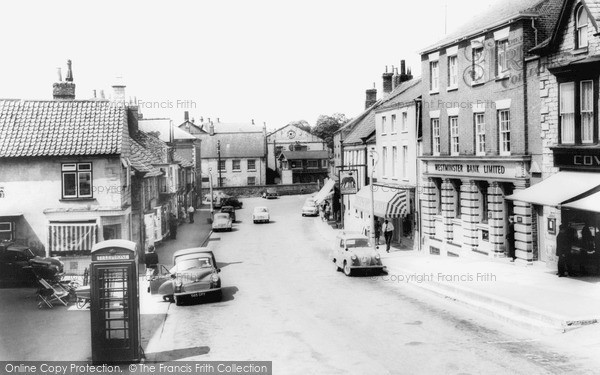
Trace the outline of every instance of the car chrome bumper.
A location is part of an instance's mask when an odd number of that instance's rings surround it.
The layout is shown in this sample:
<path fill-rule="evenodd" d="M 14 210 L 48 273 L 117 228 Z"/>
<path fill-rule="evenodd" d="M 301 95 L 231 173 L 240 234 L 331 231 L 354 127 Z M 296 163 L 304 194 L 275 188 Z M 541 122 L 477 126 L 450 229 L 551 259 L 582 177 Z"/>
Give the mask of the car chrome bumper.
<path fill-rule="evenodd" d="M 355 266 L 350 266 L 351 269 L 382 269 L 385 267 L 382 265 L 368 265 L 370 266 L 362 265 L 357 265 Z"/>
<path fill-rule="evenodd" d="M 197 297 L 199 298 L 205 295 L 215 293 L 221 291 L 221 288 L 214 288 L 210 289 L 195 291 L 186 292 L 178 293 L 174 293 L 174 296 L 181 297 Z"/>

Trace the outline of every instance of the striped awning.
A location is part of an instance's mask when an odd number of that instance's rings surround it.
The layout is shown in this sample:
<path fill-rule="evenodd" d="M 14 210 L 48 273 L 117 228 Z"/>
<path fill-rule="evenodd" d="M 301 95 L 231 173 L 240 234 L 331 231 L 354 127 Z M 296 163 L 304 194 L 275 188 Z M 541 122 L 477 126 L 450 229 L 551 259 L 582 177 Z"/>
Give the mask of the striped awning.
<path fill-rule="evenodd" d="M 80 251 L 91 251 L 92 247 L 97 241 L 97 224 L 93 223 L 50 223 L 48 226 L 48 241 L 50 254 L 54 254 L 63 252 Z"/>
<path fill-rule="evenodd" d="M 395 187 L 373 185 L 373 202 L 374 214 L 379 217 L 392 218 L 402 217 L 407 215 L 409 210 L 408 203 L 408 195 L 406 189 L 395 188 Z M 371 185 L 367 185 L 360 190 L 356 195 L 354 204 L 356 208 L 367 214 L 371 212 Z"/>
<path fill-rule="evenodd" d="M 334 179 L 329 179 L 324 185 L 322 189 L 314 196 L 315 203 L 318 205 L 329 196 L 334 187 L 335 183 Z"/>

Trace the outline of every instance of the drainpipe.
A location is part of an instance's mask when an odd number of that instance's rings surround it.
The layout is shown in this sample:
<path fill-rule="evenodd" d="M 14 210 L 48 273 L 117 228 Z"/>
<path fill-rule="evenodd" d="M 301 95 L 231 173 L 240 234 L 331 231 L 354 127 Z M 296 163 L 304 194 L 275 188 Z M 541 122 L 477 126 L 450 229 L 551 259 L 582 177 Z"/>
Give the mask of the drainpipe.
<path fill-rule="evenodd" d="M 420 151 L 420 146 L 422 146 L 422 139 L 421 142 L 417 141 L 415 143 L 417 147 L 416 157 L 415 161 L 416 165 L 416 180 L 415 203 L 415 219 L 417 228 L 417 232 L 415 236 L 417 243 L 417 250 L 420 251 L 422 250 L 421 245 L 421 211 L 420 188 L 421 190 L 420 182 L 420 178 L 421 174 L 419 157 Z M 415 138 L 418 139 L 419 124 L 419 120 L 421 115 L 421 99 L 415 99 L 415 116 L 416 114 L 415 123 Z"/>

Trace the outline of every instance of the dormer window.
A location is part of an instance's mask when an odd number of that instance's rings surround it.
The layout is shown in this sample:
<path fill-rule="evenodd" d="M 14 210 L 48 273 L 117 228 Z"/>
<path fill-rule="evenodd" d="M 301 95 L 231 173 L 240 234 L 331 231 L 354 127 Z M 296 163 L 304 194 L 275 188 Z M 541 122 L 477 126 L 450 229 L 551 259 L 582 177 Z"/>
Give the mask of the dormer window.
<path fill-rule="evenodd" d="M 588 46 L 588 15 L 583 5 L 580 5 L 577 9 L 575 13 L 576 21 L 575 19 L 576 25 L 576 49 L 585 48 Z"/>

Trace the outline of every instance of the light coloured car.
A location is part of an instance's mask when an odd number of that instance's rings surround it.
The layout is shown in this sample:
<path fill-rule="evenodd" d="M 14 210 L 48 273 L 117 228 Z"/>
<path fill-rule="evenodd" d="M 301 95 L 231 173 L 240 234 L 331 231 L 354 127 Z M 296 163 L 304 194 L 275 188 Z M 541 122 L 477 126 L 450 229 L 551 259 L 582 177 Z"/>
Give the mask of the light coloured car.
<path fill-rule="evenodd" d="M 252 216 L 254 224 L 255 223 L 264 222 L 268 223 L 270 220 L 270 216 L 268 208 L 263 206 L 259 206 L 254 208 Z"/>
<path fill-rule="evenodd" d="M 222 297 L 221 280 L 218 274 L 220 270 L 217 265 L 214 255 L 207 247 L 185 249 L 176 251 L 173 256 L 174 266 L 168 270 L 162 264 L 160 267 L 159 275 L 150 282 L 150 292 L 153 294 L 159 294 L 163 296 L 163 300 L 174 302 L 179 305 L 186 299 L 212 298 L 213 300 L 220 301 Z"/>
<path fill-rule="evenodd" d="M 213 231 L 231 231 L 232 229 L 232 217 L 229 213 L 225 212 L 220 212 L 222 213 L 218 213 L 214 214 L 212 226 Z"/>
<path fill-rule="evenodd" d="M 314 199 L 312 198 L 307 198 L 304 203 L 303 207 L 302 208 L 302 216 L 316 216 L 319 214 L 319 210 Z"/>
<path fill-rule="evenodd" d="M 356 270 L 361 270 L 375 272 L 379 273 L 383 271 L 384 267 L 381 261 L 379 252 L 372 248 L 367 237 L 357 232 L 347 232 L 343 231 L 337 235 L 334 246 L 331 251 L 330 258 L 335 265 L 336 270 L 342 270 L 346 276 L 352 276 Z"/>

